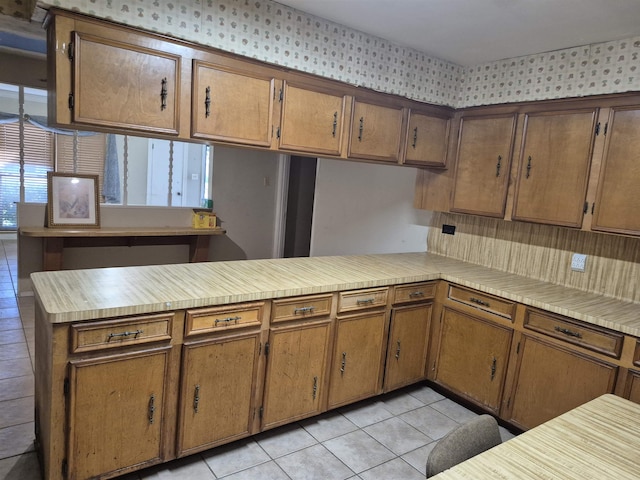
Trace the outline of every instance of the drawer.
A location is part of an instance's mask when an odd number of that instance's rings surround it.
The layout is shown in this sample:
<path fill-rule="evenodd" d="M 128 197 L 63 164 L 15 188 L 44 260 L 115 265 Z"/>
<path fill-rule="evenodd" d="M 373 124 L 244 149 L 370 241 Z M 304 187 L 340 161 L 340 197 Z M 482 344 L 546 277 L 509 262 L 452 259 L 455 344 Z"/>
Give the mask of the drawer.
<path fill-rule="evenodd" d="M 634 360 L 633 361 L 634 365 L 640 367 L 640 340 L 637 340 L 636 343 L 635 351 L 634 356 Z"/>
<path fill-rule="evenodd" d="M 469 305 L 506 318 L 512 319 L 515 311 L 515 303 L 510 301 L 461 287 L 449 285 L 448 298 L 455 301 Z"/>
<path fill-rule="evenodd" d="M 339 313 L 371 308 L 376 307 L 381 307 L 386 306 L 389 288 L 384 286 L 383 288 L 349 291 L 339 293 L 339 302 L 338 311 Z"/>
<path fill-rule="evenodd" d="M 256 302 L 254 303 L 238 304 L 198 309 L 188 310 L 186 316 L 185 335 L 188 336 L 201 334 L 249 327 L 253 326 L 258 328 L 262 323 L 262 314 L 264 306 L 264 302 Z"/>
<path fill-rule="evenodd" d="M 332 303 L 332 294 L 320 295 L 273 300 L 272 309 L 272 322 L 286 321 L 317 317 L 330 315 Z"/>
<path fill-rule="evenodd" d="M 436 289 L 436 282 L 422 282 L 418 283 L 415 283 L 395 286 L 393 302 L 395 304 L 401 303 L 418 302 L 434 298 Z"/>
<path fill-rule="evenodd" d="M 124 319 L 72 324 L 70 329 L 71 335 L 70 349 L 72 353 L 84 352 L 159 341 L 171 340 L 171 327 L 174 314 L 170 313 L 132 317 Z"/>
<path fill-rule="evenodd" d="M 623 334 L 602 329 L 569 319 L 544 312 L 540 312 L 535 310 L 527 309 L 525 313 L 524 324 L 525 328 L 542 333 L 549 336 L 561 339 L 569 343 L 573 344 L 616 358 L 620 358 L 624 336 Z"/>

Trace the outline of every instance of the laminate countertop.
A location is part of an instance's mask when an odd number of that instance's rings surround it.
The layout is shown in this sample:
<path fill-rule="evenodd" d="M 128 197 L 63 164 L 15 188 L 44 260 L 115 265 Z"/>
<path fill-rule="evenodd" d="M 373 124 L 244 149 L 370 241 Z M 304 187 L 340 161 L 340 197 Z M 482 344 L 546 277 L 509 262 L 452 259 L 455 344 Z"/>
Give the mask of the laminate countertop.
<path fill-rule="evenodd" d="M 390 254 L 212 262 L 153 266 L 124 267 L 32 273 L 31 277 L 35 293 L 49 322 L 58 323 L 138 314 L 321 293 L 441 279 L 511 300 L 624 333 L 640 337 L 640 304 L 585 292 L 428 253 Z"/>

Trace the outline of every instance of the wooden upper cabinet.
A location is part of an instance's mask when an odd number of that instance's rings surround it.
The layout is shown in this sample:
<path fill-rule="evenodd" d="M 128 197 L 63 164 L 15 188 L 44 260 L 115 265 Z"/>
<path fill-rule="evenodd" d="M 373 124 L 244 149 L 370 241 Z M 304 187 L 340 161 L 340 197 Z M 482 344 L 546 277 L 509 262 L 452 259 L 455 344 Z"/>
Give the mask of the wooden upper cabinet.
<path fill-rule="evenodd" d="M 216 141 L 267 147 L 271 146 L 274 90 L 275 79 L 271 76 L 237 71 L 229 68 L 195 60 L 193 67 L 192 98 L 192 137 Z"/>
<path fill-rule="evenodd" d="M 355 100 L 351 120 L 351 132 L 349 144 L 348 158 L 366 159 L 397 163 L 399 159 L 401 141 L 402 135 L 403 109 L 371 104 Z"/>
<path fill-rule="evenodd" d="M 504 216 L 516 122 L 516 114 L 461 117 L 459 130 L 456 169 L 452 198 L 451 211 L 502 218 Z"/>
<path fill-rule="evenodd" d="M 608 118 L 604 159 L 601 169 L 598 185 L 591 229 L 608 232 L 639 235 L 640 231 L 640 200 L 640 144 L 640 106 L 628 108 L 613 108 Z"/>
<path fill-rule="evenodd" d="M 408 165 L 435 167 L 446 167 L 446 161 L 451 118 L 434 116 L 421 113 L 411 110 L 409 113 L 409 118 L 406 139 L 406 145 L 404 163 Z"/>
<path fill-rule="evenodd" d="M 314 90 L 310 87 L 293 85 L 285 80 L 281 94 L 282 107 L 281 118 L 281 124 L 278 130 L 278 145 L 280 149 L 338 156 L 342 153 L 342 143 L 346 102 L 346 96 L 326 93 Z"/>
<path fill-rule="evenodd" d="M 529 113 L 525 115 L 524 128 L 517 183 L 512 218 L 518 220 L 572 227 L 581 227 L 584 214 L 586 194 L 595 132 L 595 125 L 598 108 L 581 110 Z"/>
<path fill-rule="evenodd" d="M 179 133 L 179 111 L 186 106 L 180 104 L 180 88 L 181 56 L 163 50 L 164 41 L 155 42 L 157 49 L 137 44 L 130 44 L 77 31 L 72 34 L 72 91 L 70 101 L 73 122 L 92 126 L 124 129 L 175 135 Z"/>

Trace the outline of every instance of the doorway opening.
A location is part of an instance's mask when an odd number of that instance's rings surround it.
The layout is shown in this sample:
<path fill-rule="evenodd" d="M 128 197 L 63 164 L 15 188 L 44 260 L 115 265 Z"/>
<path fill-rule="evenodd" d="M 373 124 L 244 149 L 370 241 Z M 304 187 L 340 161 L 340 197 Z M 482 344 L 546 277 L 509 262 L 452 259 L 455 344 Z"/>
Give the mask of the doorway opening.
<path fill-rule="evenodd" d="M 312 223 L 316 175 L 317 159 L 313 158 L 297 156 L 290 156 L 289 169 L 284 245 L 283 257 L 287 258 L 296 257 L 308 257 L 310 253 Z"/>

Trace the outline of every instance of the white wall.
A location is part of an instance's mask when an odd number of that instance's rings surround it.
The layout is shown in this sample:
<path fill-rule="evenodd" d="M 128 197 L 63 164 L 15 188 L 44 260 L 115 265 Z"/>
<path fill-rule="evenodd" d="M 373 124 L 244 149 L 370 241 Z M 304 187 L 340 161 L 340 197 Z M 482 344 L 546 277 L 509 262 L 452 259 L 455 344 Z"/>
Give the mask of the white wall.
<path fill-rule="evenodd" d="M 413 209 L 413 198 L 416 173 L 414 168 L 319 159 L 317 171 L 311 245 L 311 256 L 425 251 L 427 233 L 431 212 Z"/>

